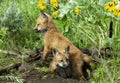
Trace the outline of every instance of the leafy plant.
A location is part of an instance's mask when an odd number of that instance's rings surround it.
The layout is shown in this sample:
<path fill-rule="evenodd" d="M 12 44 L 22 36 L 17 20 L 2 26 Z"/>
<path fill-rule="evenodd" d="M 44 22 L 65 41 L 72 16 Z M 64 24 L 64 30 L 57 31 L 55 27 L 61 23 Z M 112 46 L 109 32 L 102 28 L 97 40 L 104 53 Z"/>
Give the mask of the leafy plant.
<path fill-rule="evenodd" d="M 5 44 L 7 32 L 7 28 L 3 27 L 5 28 L 1 28 L 0 31 L 0 47 L 3 47 L 3 44 Z"/>
<path fill-rule="evenodd" d="M 23 27 L 24 23 L 23 17 L 20 10 L 17 6 L 16 2 L 13 0 L 14 1 L 10 1 L 9 6 L 4 12 L 4 13 L 1 18 L 0 20 L 2 25 L 2 26 L 7 27 L 8 27 L 10 31 L 15 31 L 19 29 L 17 28 Z"/>
<path fill-rule="evenodd" d="M 1 81 L 3 79 L 5 79 L 9 81 L 20 83 L 24 83 L 24 80 L 19 77 L 11 76 L 0 76 Z"/>

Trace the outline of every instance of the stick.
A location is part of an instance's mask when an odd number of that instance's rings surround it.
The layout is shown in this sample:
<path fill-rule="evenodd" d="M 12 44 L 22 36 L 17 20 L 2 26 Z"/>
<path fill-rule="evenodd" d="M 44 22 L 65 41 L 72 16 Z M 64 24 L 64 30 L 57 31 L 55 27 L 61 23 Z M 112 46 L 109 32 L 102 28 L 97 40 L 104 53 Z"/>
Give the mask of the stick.
<path fill-rule="evenodd" d="M 1 67 L 0 70 L 0 74 L 4 73 L 5 72 L 9 69 L 17 68 L 22 64 L 20 62 L 16 62 L 16 63 L 11 64 L 5 67 Z"/>
<path fill-rule="evenodd" d="M 3 50 L 0 49 L 0 52 L 5 54 L 9 54 L 14 55 L 20 57 L 22 55 L 11 51 Z"/>

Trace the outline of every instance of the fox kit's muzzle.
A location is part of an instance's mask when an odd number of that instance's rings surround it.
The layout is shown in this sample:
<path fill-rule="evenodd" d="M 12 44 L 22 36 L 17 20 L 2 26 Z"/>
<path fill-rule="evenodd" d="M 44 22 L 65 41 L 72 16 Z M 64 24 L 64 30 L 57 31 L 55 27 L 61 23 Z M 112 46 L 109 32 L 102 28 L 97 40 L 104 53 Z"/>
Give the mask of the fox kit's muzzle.
<path fill-rule="evenodd" d="M 47 28 L 42 29 L 36 28 L 33 30 L 36 32 L 46 32 L 47 30 Z"/>

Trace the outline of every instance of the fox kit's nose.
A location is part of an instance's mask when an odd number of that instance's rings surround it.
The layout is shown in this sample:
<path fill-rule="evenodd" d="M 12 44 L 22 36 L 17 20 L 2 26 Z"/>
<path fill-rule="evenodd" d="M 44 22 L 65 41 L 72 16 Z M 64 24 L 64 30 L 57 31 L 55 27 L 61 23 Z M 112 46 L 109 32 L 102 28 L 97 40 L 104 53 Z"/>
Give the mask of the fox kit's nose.
<path fill-rule="evenodd" d="M 37 29 L 35 27 L 34 31 L 37 32 Z"/>
<path fill-rule="evenodd" d="M 66 68 L 68 65 L 67 64 L 63 64 L 63 68 Z"/>
<path fill-rule="evenodd" d="M 35 33 L 36 32 L 38 32 L 40 31 L 36 28 L 34 28 Z"/>

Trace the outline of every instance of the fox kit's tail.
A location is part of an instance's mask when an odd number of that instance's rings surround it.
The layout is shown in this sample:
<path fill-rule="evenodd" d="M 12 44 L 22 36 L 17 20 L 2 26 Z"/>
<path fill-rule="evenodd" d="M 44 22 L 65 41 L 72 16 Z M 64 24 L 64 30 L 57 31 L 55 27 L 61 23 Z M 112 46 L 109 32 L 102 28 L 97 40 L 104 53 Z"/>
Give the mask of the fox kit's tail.
<path fill-rule="evenodd" d="M 87 54 L 83 54 L 83 60 L 87 63 L 93 62 L 92 61 L 92 57 L 88 56 Z"/>

